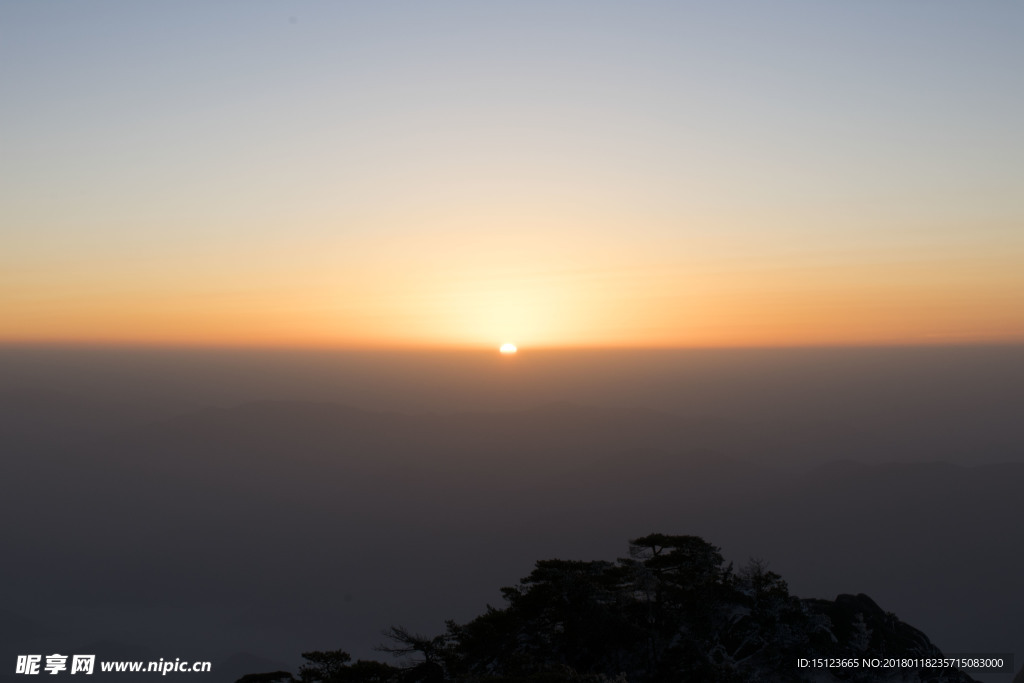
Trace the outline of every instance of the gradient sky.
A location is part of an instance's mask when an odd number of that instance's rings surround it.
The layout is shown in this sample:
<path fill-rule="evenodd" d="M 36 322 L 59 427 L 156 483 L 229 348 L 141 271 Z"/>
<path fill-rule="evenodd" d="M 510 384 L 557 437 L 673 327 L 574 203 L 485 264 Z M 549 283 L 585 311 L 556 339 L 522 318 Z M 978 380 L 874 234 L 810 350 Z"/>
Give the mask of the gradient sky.
<path fill-rule="evenodd" d="M 653 346 L 1020 342 L 1024 335 L 1024 4 L 1008 1 L 588 2 L 8 2 L 0 9 L 0 341 L 379 346 Z"/>

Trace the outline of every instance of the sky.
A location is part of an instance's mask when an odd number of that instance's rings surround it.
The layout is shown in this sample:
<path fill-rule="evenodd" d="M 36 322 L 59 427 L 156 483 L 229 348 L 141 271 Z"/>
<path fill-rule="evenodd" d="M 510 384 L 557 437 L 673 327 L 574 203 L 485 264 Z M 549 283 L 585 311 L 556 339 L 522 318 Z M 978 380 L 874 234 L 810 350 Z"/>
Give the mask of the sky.
<path fill-rule="evenodd" d="M 175 2 L 2 3 L 0 16 L 0 343 L 304 346 L 349 348 L 574 347 L 675 347 L 1015 343 L 1024 341 L 1024 81 L 1024 5 L 1014 2 L 780 2 Z"/>

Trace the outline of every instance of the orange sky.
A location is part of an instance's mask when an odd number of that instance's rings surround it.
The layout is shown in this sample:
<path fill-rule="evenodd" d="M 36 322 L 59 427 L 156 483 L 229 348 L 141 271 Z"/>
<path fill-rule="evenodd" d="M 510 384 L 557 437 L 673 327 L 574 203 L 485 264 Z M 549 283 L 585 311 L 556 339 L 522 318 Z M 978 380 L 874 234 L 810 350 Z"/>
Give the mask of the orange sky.
<path fill-rule="evenodd" d="M 975 343 L 1021 341 L 1021 276 L 1013 271 L 1015 256 L 933 254 L 918 261 L 906 256 L 791 255 L 785 261 L 726 255 L 665 258 L 627 244 L 557 244 L 542 235 L 523 234 L 472 246 L 455 236 L 446 244 L 433 237 L 398 256 L 386 243 L 362 247 L 363 261 L 334 268 L 329 249 L 319 254 L 248 255 L 229 269 L 212 262 L 138 264 L 126 273 L 85 264 L 80 271 L 69 270 L 44 283 L 18 282 L 5 290 L 2 336 L 7 341 L 44 341 L 367 347 L 488 347 L 512 340 L 522 348 L 561 346 L 722 346 Z"/>
<path fill-rule="evenodd" d="M 15 32 L 0 47 L 8 105 L 0 116 L 0 342 L 120 343 L 375 347 L 620 346 L 641 347 L 999 343 L 1024 341 L 1024 194 L 1020 190 L 1024 108 L 1016 65 L 1024 62 L 1019 9 L 946 5 L 918 12 L 885 5 L 830 6 L 796 14 L 752 2 L 737 14 L 708 3 L 635 12 L 626 5 L 589 13 L 576 6 L 501 2 L 467 15 L 448 5 L 402 11 L 311 4 L 309 21 L 290 22 L 286 10 L 254 2 L 183 23 L 172 7 L 75 14 L 20 4 L 2 9 Z"/>

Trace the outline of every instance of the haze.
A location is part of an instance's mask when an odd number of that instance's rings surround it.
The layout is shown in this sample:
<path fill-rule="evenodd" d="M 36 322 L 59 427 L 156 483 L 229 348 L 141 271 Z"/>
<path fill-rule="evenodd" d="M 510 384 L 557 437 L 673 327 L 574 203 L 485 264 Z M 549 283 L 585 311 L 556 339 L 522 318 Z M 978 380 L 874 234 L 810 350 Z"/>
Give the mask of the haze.
<path fill-rule="evenodd" d="M 865 592 L 949 651 L 1013 652 L 1024 641 L 1019 590 L 1024 438 L 1018 418 L 1024 405 L 1024 347 L 537 352 L 506 358 L 497 353 L 439 353 L 9 348 L 0 352 L 3 478 L 12 484 L 3 502 L 10 562 L 5 564 L 4 643 L 11 657 L 31 647 L 101 650 L 107 657 L 207 657 L 237 676 L 278 663 L 294 667 L 301 650 L 341 648 L 369 657 L 389 624 L 437 633 L 446 618 L 467 619 L 500 600 L 496 589 L 525 575 L 537 558 L 621 557 L 624 539 L 658 528 L 712 538 L 738 564 L 759 556 L 786 576 L 796 594 L 831 598 L 842 592 Z"/>

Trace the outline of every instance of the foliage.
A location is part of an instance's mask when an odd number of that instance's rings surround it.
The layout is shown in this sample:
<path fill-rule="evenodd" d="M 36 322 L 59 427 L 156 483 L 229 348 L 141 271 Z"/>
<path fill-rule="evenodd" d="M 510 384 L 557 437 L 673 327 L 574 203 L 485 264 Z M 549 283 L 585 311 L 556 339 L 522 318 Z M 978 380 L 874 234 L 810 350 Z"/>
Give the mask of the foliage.
<path fill-rule="evenodd" d="M 325 652 L 319 651 L 306 652 L 301 655 L 308 663 L 299 668 L 299 680 L 303 683 L 336 683 L 349 682 L 372 683 L 389 683 L 401 670 L 396 667 L 380 662 L 360 660 L 351 665 L 351 656 L 347 652 L 339 650 Z"/>
<path fill-rule="evenodd" d="M 719 548 L 696 536 L 653 534 L 629 541 L 629 557 L 614 562 L 543 560 L 515 586 L 503 588 L 504 608 L 489 607 L 485 613 L 464 624 L 448 621 L 444 633 L 430 638 L 397 625 L 384 632 L 389 642 L 378 649 L 404 659 L 406 667 L 362 661 L 351 664 L 351 656 L 341 651 L 303 653 L 309 663 L 300 668 L 301 683 L 369 682 L 374 683 L 569 683 L 654 683 L 671 679 L 727 683 L 745 681 L 800 681 L 823 672 L 797 670 L 797 657 L 862 657 L 866 649 L 895 656 L 942 656 L 923 634 L 884 612 L 867 596 L 839 596 L 836 601 L 802 600 L 790 595 L 786 582 L 758 559 L 736 571 L 724 561 Z M 957 671 L 942 680 L 970 681 Z M 918 672 L 918 681 L 935 672 Z"/>

